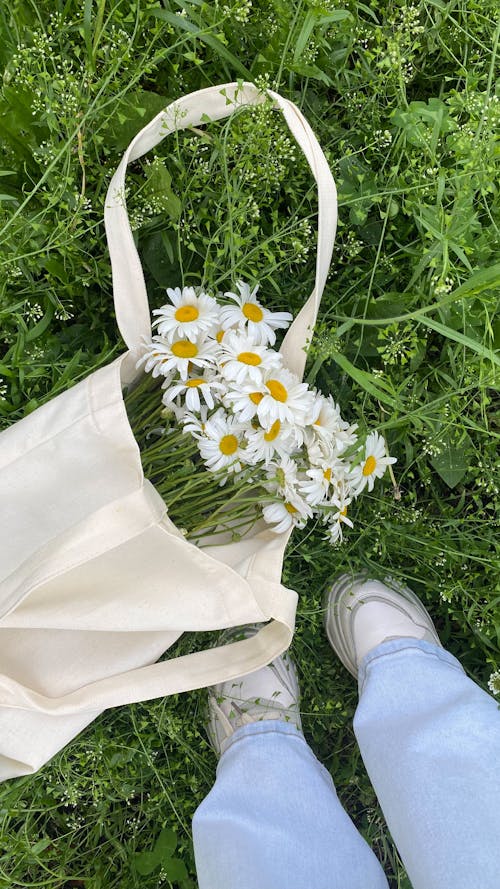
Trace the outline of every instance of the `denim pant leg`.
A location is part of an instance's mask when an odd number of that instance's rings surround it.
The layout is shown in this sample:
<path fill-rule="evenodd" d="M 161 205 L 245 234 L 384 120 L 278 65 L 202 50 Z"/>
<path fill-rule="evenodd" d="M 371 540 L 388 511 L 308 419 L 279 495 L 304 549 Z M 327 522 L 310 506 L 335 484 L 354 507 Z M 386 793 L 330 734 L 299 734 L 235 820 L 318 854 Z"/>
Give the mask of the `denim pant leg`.
<path fill-rule="evenodd" d="M 378 861 L 339 803 L 329 772 L 317 760 L 301 733 L 292 724 L 277 720 L 265 720 L 244 726 L 236 731 L 218 764 L 216 781 L 212 789 L 196 811 L 193 820 L 193 837 L 199 889 L 307 889 L 387 889 L 387 882 Z"/>
<path fill-rule="evenodd" d="M 460 664 L 451 654 L 432 644 L 409 639 L 400 639 L 383 643 L 369 653 L 362 663 L 359 677 L 360 699 L 354 722 L 354 729 L 366 767 L 414 889 L 500 889 L 500 712 L 497 702 L 467 677 Z"/>

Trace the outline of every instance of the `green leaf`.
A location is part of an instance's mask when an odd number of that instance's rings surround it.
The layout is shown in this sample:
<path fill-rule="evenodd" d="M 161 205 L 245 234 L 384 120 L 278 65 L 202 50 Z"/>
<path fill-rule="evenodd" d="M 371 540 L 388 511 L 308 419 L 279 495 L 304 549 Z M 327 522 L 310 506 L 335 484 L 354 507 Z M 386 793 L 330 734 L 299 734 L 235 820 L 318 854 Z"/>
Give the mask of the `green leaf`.
<path fill-rule="evenodd" d="M 314 29 L 321 26 L 344 20 L 347 18 L 352 18 L 352 14 L 347 10 L 338 9 L 328 13 L 322 14 L 314 9 L 307 12 L 303 22 L 302 27 L 295 46 L 293 57 L 293 63 L 298 62 L 302 54 L 308 43 Z"/>
<path fill-rule="evenodd" d="M 331 358 L 366 391 L 383 403 L 388 404 L 392 409 L 395 406 L 394 399 L 373 382 L 373 377 L 368 373 L 354 366 L 345 356 L 338 353 L 332 353 Z"/>
<path fill-rule="evenodd" d="M 173 830 L 168 828 L 163 828 L 160 833 L 156 841 L 154 849 L 154 853 L 162 858 L 170 855 L 175 851 L 177 844 L 177 836 Z"/>
<path fill-rule="evenodd" d="M 26 335 L 26 342 L 31 342 L 43 334 L 49 326 L 54 314 L 54 308 L 52 304 L 50 304 L 45 314 L 34 327 L 30 329 Z"/>
<path fill-rule="evenodd" d="M 179 30 L 184 30 L 203 42 L 215 51 L 221 58 L 230 63 L 234 71 L 250 81 L 252 80 L 252 73 L 241 62 L 236 56 L 228 50 L 219 38 L 201 29 L 188 19 L 163 9 L 159 9 L 153 8 L 150 13 L 155 17 L 167 21 Z"/>
<path fill-rule="evenodd" d="M 293 61 L 298 62 L 308 42 L 316 23 L 316 18 L 313 11 L 309 11 L 306 15 L 303 23 L 302 28 L 296 43 L 293 56 Z"/>
<path fill-rule="evenodd" d="M 184 862 L 179 859 L 172 858 L 162 862 L 162 865 L 167 875 L 168 880 L 171 882 L 176 882 L 184 880 L 188 878 L 188 873 Z"/>
<path fill-rule="evenodd" d="M 157 867 L 162 866 L 166 868 L 175 860 L 171 858 L 172 853 L 174 852 L 177 844 L 177 837 L 174 831 L 168 828 L 163 828 L 157 838 L 153 850 L 141 852 L 136 854 L 134 860 L 135 866 L 139 874 L 146 876 L 152 873 Z"/>
<path fill-rule="evenodd" d="M 147 182 L 148 188 L 154 196 L 161 196 L 165 204 L 165 209 L 172 219 L 176 220 L 180 217 L 182 210 L 182 203 L 171 187 L 171 176 L 164 163 L 158 162 L 150 165 L 147 171 Z"/>
<path fill-rule="evenodd" d="M 85 45 L 86 45 L 88 59 L 92 60 L 92 7 L 93 3 L 92 0 L 85 0 L 83 14 L 83 29 Z"/>
<path fill-rule="evenodd" d="M 289 65 L 290 70 L 309 78 L 318 80 L 330 86 L 333 82 L 329 76 L 317 66 L 312 64 L 298 63 Z"/>
<path fill-rule="evenodd" d="M 164 287 L 170 286 L 173 279 L 172 271 L 174 267 L 171 252 L 166 244 L 163 232 L 156 232 L 144 239 L 144 245 L 142 249 L 142 255 L 145 264 L 159 286 Z"/>
<path fill-rule="evenodd" d="M 47 848 L 53 843 L 53 839 L 45 837 L 41 839 L 37 842 L 31 847 L 31 853 L 35 856 L 42 852 Z"/>
<path fill-rule="evenodd" d="M 449 445 L 439 454 L 432 458 L 430 462 L 433 467 L 449 488 L 454 488 L 462 480 L 466 473 L 468 466 L 466 458 L 467 442 L 457 446 Z"/>
<path fill-rule="evenodd" d="M 117 152 L 123 151 L 141 128 L 143 127 L 161 111 L 169 105 L 169 99 L 154 92 L 146 90 L 136 90 L 127 96 L 127 98 L 118 105 L 114 114 L 110 116 L 109 123 L 103 134 L 105 142 Z"/>
<path fill-rule="evenodd" d="M 497 289 L 500 285 L 500 262 L 494 265 L 476 272 L 472 275 L 460 286 L 450 293 L 450 301 L 457 299 L 467 294 L 473 293 L 478 294 L 488 289 Z"/>
<path fill-rule="evenodd" d="M 453 340 L 465 346 L 485 358 L 489 360 L 496 365 L 500 365 L 500 357 L 487 347 L 473 339 L 438 322 L 423 314 L 416 314 L 415 317 L 419 322 L 441 334 L 443 336 Z"/>
<path fill-rule="evenodd" d="M 135 867 L 139 874 L 146 876 L 152 873 L 159 865 L 159 861 L 154 853 L 154 852 L 147 851 L 136 854 L 134 860 Z"/>
<path fill-rule="evenodd" d="M 366 222 L 368 216 L 368 212 L 361 205 L 357 205 L 350 208 L 349 213 L 349 218 L 351 222 L 355 225 L 361 225 Z"/>

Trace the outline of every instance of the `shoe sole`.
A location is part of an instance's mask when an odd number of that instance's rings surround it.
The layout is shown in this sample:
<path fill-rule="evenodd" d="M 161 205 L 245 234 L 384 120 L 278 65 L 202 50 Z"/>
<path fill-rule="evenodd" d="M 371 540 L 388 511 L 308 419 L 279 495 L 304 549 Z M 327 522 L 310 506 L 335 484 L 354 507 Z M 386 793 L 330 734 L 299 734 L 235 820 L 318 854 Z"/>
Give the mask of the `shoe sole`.
<path fill-rule="evenodd" d="M 361 574 L 352 576 L 344 575 L 327 590 L 324 596 L 324 624 L 327 637 L 332 648 L 348 671 L 357 679 L 358 669 L 355 655 L 356 651 L 352 627 L 355 609 L 363 603 L 365 597 L 355 588 L 370 582 L 370 578 Z M 391 578 L 387 578 L 382 583 L 388 587 L 390 594 L 386 596 L 367 593 L 365 599 L 387 602 L 395 606 L 415 623 L 431 632 L 437 645 L 442 647 L 431 617 L 415 593 L 409 588 Z M 352 590 L 352 603 L 350 607 L 342 601 L 345 595 L 349 595 Z M 334 612 L 337 608 L 337 614 L 334 618 Z"/>

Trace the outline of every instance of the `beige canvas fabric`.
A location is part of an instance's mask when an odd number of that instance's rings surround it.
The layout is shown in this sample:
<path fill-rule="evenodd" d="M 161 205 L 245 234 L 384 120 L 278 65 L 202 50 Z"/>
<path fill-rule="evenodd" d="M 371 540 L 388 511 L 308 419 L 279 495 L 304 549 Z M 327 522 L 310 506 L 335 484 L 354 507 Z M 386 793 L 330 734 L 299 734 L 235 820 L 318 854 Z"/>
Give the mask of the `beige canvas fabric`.
<path fill-rule="evenodd" d="M 252 84 L 229 84 L 201 90 L 178 100 L 154 118 L 132 141 L 109 187 L 104 215 L 113 273 L 116 320 L 129 351 L 11 427 L 0 438 L 0 780 L 34 772 L 106 708 L 207 686 L 248 673 L 270 662 L 288 647 L 293 636 L 297 594 L 281 584 L 282 559 L 289 534 L 277 535 L 261 524 L 243 541 L 201 548 L 187 542 L 169 519 L 164 501 L 143 475 L 139 451 L 128 422 L 121 390 L 143 372 L 135 370 L 141 336 L 151 337 L 150 311 L 140 262 L 133 240 L 123 197 L 126 165 L 146 153 L 174 130 L 223 118 L 241 106 L 262 102 L 265 95 Z M 282 348 L 288 366 L 302 376 L 305 360 L 304 345 L 313 327 L 330 262 L 336 226 L 336 192 L 328 164 L 309 125 L 295 104 L 268 90 L 305 155 L 319 186 L 319 234 L 315 289 L 288 332 Z M 215 630 L 252 622 L 266 624 L 254 638 L 155 663 L 184 632 Z"/>

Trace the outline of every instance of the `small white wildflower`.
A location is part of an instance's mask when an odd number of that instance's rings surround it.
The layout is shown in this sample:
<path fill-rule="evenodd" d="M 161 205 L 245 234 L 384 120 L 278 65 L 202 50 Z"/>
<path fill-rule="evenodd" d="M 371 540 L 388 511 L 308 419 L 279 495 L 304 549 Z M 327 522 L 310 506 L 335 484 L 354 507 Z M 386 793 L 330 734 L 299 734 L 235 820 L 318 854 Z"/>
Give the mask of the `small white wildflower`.
<path fill-rule="evenodd" d="M 495 670 L 490 676 L 488 683 L 488 687 L 492 693 L 492 694 L 496 695 L 500 695 L 500 670 Z"/>

